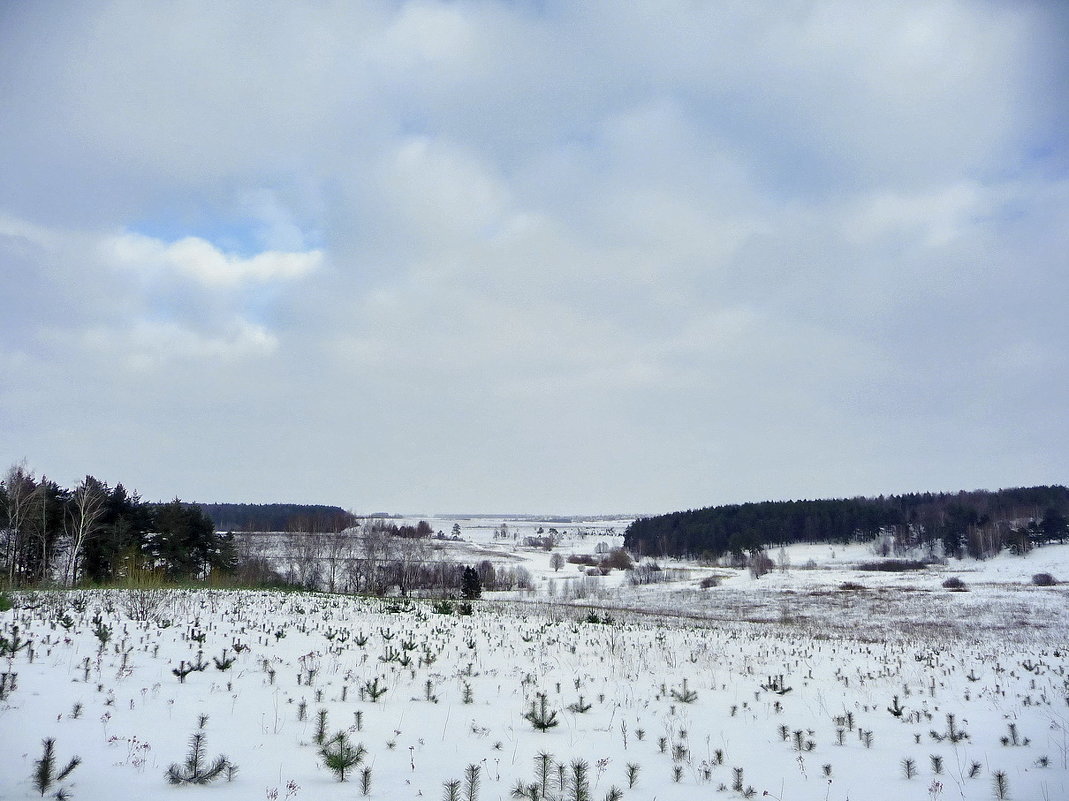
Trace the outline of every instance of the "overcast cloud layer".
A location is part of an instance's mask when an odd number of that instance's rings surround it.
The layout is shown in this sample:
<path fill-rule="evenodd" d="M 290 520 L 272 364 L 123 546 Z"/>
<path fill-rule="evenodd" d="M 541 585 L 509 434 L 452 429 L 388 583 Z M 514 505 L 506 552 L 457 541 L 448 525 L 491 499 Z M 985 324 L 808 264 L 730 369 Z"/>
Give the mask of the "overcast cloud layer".
<path fill-rule="evenodd" d="M 361 511 L 653 512 L 738 501 L 1064 483 L 1069 479 L 1069 24 L 1060 2 L 740 2 L 2 3 L 0 13 L 0 455 L 72 486 L 87 472 L 159 499 L 334 502 Z"/>

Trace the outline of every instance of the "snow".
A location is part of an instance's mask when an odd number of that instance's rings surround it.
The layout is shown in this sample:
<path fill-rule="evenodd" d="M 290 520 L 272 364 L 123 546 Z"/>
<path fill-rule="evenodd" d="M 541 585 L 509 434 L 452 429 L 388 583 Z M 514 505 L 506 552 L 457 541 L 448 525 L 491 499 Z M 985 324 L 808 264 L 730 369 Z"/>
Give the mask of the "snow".
<path fill-rule="evenodd" d="M 562 586 L 582 579 L 573 564 L 554 572 L 545 551 L 493 540 L 491 520 L 461 527 L 479 549 L 522 561 L 535 576 L 535 592 L 502 594 L 475 603 L 472 615 L 439 614 L 432 601 L 208 589 L 15 593 L 16 608 L 0 615 L 0 634 L 11 640 L 14 627 L 34 645 L 0 659 L 0 672 L 17 674 L 17 684 L 0 703 L 0 799 L 39 798 L 31 779 L 43 738 L 54 737 L 59 767 L 76 754 L 83 760 L 63 784 L 79 799 L 214 797 L 222 799 L 350 799 L 362 797 L 358 770 L 342 784 L 324 767 L 314 740 L 318 710 L 326 710 L 329 734 L 342 730 L 367 749 L 371 799 L 441 798 L 446 781 L 463 780 L 466 766 L 479 766 L 478 799 L 509 799 L 516 782 L 534 783 L 536 756 L 547 752 L 568 771 L 574 759 L 588 762 L 591 798 L 600 801 L 613 785 L 628 799 L 740 798 L 733 769 L 742 768 L 742 788 L 781 801 L 992 799 L 995 772 L 1005 772 L 1011 799 L 1069 799 L 1069 608 L 1065 586 L 1035 587 L 1030 576 L 1041 571 L 1069 578 L 1069 546 L 1047 546 L 1021 558 L 1006 554 L 985 562 L 959 561 L 901 573 L 861 571 L 858 564 L 878 560 L 869 546 L 798 545 L 769 555 L 784 565 L 759 578 L 732 567 L 660 562 L 690 572 L 685 580 L 631 587 L 620 571 L 591 581 L 588 597 L 563 600 Z M 170 764 L 183 762 L 202 714 L 208 759 L 224 753 L 239 770 L 204 787 L 172 787 L 163 776 Z M 524 718 L 541 692 L 560 724 L 540 733 Z M 592 553 L 602 533 L 567 539 L 560 553 Z M 389 689 L 379 700 L 361 698 L 360 688 L 376 678 Z M 199 656 L 208 664 L 181 681 L 171 671 Z M 228 670 L 218 670 L 212 659 L 234 654 L 235 642 L 247 646 Z M 950 592 L 941 585 L 949 575 L 964 579 L 968 592 Z M 104 648 L 94 634 L 96 616 L 112 633 Z M 968 737 L 951 742 L 948 714 Z M 720 586 L 699 589 L 701 577 L 721 575 Z M 554 766 L 548 796 L 572 797 L 560 791 Z M 628 788 L 627 764 L 638 765 L 637 783 Z M 914 759 L 917 776 L 905 778 L 904 759 Z"/>

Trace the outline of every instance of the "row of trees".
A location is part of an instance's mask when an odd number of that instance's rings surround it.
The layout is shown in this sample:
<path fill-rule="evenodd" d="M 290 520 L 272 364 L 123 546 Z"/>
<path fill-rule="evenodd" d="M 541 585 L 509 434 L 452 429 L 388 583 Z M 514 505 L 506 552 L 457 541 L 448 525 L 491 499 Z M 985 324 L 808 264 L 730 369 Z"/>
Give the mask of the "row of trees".
<path fill-rule="evenodd" d="M 0 482 L 0 586 L 17 587 L 47 584 L 122 583 L 150 574 L 172 581 L 198 580 L 222 574 L 234 583 L 252 586 L 282 585 L 383 596 L 391 591 L 470 596 L 473 575 L 483 589 L 529 588 L 532 580 L 524 567 L 495 566 L 487 560 L 473 567 L 448 558 L 444 534 L 437 536 L 424 520 L 413 526 L 372 518 L 360 525 L 356 518 L 333 507 L 278 504 L 264 506 L 184 503 L 177 498 L 169 503 L 146 503 L 119 483 L 113 487 L 90 475 L 73 488 L 67 488 L 18 464 L 7 470 Z M 209 513 L 286 526 L 285 534 L 222 532 Z"/>
<path fill-rule="evenodd" d="M 317 530 L 308 520 L 296 521 L 285 535 L 239 534 L 236 539 L 239 558 L 236 578 L 243 583 L 258 584 L 281 583 L 302 588 L 373 595 L 382 595 L 395 591 L 405 595 L 416 592 L 438 595 L 454 594 L 461 590 L 465 566 L 475 569 L 484 589 L 522 589 L 531 587 L 530 574 L 521 566 L 497 566 L 486 560 L 473 567 L 450 558 L 449 543 L 431 535 L 432 528 L 422 520 L 415 526 L 401 526 L 379 519 L 370 519 L 352 527 Z"/>
<path fill-rule="evenodd" d="M 198 507 L 176 500 L 165 504 L 147 503 L 118 483 L 114 487 L 88 474 L 75 488 L 65 488 L 43 475 L 39 478 L 23 464 L 9 467 L 0 483 L 0 558 L 3 568 L 3 582 L 10 587 L 56 582 L 69 587 L 79 582 L 105 583 L 124 579 L 137 572 L 147 570 L 158 571 L 175 580 L 202 578 L 213 570 L 232 571 L 237 560 L 231 536 L 217 534 L 212 520 Z"/>
<path fill-rule="evenodd" d="M 296 521 L 315 530 L 344 529 L 358 522 L 353 514 L 339 507 L 313 504 L 274 503 L 268 504 L 226 503 L 201 503 L 197 504 L 214 523 L 217 530 L 240 532 L 281 532 L 289 530 Z"/>
<path fill-rule="evenodd" d="M 803 542 L 848 542 L 886 536 L 892 548 L 901 549 L 925 546 L 934 550 L 938 546 L 944 555 L 984 558 L 1007 547 L 1022 550 L 1051 541 L 1064 541 L 1069 535 L 1065 521 L 1069 510 L 1069 490 L 1062 485 L 942 494 L 922 493 L 886 497 L 753 503 L 719 506 L 634 520 L 625 533 L 625 546 L 634 553 L 658 556 L 702 556 L 714 559 L 726 554 L 758 553 L 764 547 Z"/>

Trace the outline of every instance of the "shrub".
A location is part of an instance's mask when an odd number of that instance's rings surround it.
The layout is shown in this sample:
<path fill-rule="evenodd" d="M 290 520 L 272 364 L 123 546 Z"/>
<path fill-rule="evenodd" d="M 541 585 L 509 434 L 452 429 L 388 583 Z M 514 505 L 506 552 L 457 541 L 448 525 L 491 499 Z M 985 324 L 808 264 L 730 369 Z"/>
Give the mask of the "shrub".
<path fill-rule="evenodd" d="M 1055 586 L 1058 582 L 1050 573 L 1038 573 L 1032 576 L 1032 584 L 1038 586 Z"/>
<path fill-rule="evenodd" d="M 958 592 L 963 592 L 969 590 L 965 583 L 960 577 L 953 576 L 946 579 L 942 582 L 943 588 Z"/>
<path fill-rule="evenodd" d="M 754 554 L 750 557 L 748 566 L 751 577 L 758 578 L 771 572 L 774 566 L 773 562 L 763 550 Z"/>
<path fill-rule="evenodd" d="M 601 567 L 607 567 L 611 569 L 628 570 L 634 567 L 634 562 L 630 555 L 622 548 L 613 548 L 609 553 L 601 562 Z"/>
<path fill-rule="evenodd" d="M 699 585 L 700 589 L 707 589 L 720 586 L 720 579 L 718 575 L 714 574 L 705 577 L 700 580 Z"/>
<path fill-rule="evenodd" d="M 567 562 L 571 564 L 581 565 L 593 567 L 597 566 L 598 562 L 593 555 L 585 554 L 572 554 L 567 557 Z"/>
<path fill-rule="evenodd" d="M 858 583 L 850 581 L 847 581 L 840 584 L 839 589 L 845 591 L 860 591 L 866 589 L 864 586 Z"/>

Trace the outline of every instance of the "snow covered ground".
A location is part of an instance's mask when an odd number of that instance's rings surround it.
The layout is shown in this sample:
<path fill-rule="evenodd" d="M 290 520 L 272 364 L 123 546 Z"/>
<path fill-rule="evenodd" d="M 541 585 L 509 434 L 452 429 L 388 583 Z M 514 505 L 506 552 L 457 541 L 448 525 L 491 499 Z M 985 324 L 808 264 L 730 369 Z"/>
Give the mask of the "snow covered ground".
<path fill-rule="evenodd" d="M 233 799 L 351 799 L 364 797 L 362 770 L 370 769 L 367 797 L 381 799 L 441 798 L 457 780 L 459 797 L 469 798 L 466 774 L 477 772 L 476 799 L 505 799 L 536 784 L 536 797 L 604 799 L 614 786 L 625 799 L 768 798 L 797 801 L 997 798 L 998 775 L 1016 801 L 1069 799 L 1069 594 L 1064 586 L 1036 587 L 1030 577 L 1041 572 L 1069 578 L 1069 546 L 1049 546 L 1022 558 L 1005 555 L 983 563 L 955 562 L 902 573 L 861 571 L 858 564 L 877 560 L 869 546 L 798 546 L 771 555 L 784 565 L 757 580 L 741 569 L 661 563 L 688 572 L 675 581 L 631 587 L 620 570 L 592 580 L 571 564 L 554 571 L 548 552 L 473 534 L 481 549 L 500 549 L 529 565 L 537 590 L 478 601 L 471 616 L 418 600 L 229 591 L 98 591 L 15 594 L 16 608 L 0 615 L 0 634 L 9 641 L 0 672 L 8 674 L 0 702 L 0 799 L 40 797 L 31 780 L 43 737 L 55 738 L 57 770 L 76 754 L 83 761 L 60 785 L 80 799 L 171 799 L 193 795 Z M 207 760 L 224 754 L 238 770 L 203 787 L 171 786 L 164 774 L 174 762 L 184 772 L 191 734 L 203 730 Z M 327 739 L 341 731 L 367 753 L 342 784 L 323 764 L 315 736 L 323 712 Z M 608 534 L 568 538 L 559 552 L 590 553 Z M 556 724 L 541 732 L 535 725 L 542 696 Z M 584 598 L 570 598 L 561 588 L 579 580 L 589 586 Z M 968 591 L 952 592 L 941 585 L 950 575 L 962 578 Z M 700 589 L 700 578 L 719 575 L 719 586 Z M 15 630 L 29 645 L 11 653 Z"/>

